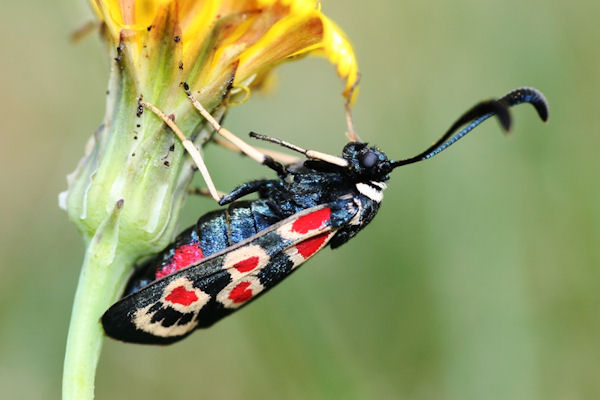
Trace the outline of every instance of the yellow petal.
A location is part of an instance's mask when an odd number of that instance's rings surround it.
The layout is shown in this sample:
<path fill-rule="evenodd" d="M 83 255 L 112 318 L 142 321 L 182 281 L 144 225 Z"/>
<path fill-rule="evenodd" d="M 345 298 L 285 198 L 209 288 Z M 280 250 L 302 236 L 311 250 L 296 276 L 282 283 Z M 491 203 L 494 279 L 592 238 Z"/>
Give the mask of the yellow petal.
<path fill-rule="evenodd" d="M 359 75 L 358 71 L 358 67 L 355 54 L 352 46 L 342 30 L 340 29 L 330 20 L 323 15 L 324 27 L 324 36 L 319 53 L 328 58 L 330 62 L 336 65 L 338 74 L 347 81 L 344 92 L 344 96 L 349 97 L 350 102 L 353 103 L 358 91 L 355 89 L 358 84 Z"/>
<path fill-rule="evenodd" d="M 95 13 L 106 25 L 109 34 L 115 43 L 126 41 L 125 51 L 132 59 L 130 64 L 143 69 L 148 63 L 143 59 L 149 55 L 143 50 L 148 47 L 148 40 L 157 40 L 156 32 L 149 33 L 156 21 L 170 21 L 178 26 L 174 29 L 165 29 L 165 32 L 181 32 L 182 60 L 180 60 L 190 73 L 186 78 L 192 87 L 206 87 L 210 79 L 222 78 L 224 72 L 237 67 L 234 84 L 242 84 L 253 77 L 264 78 L 269 71 L 282 62 L 308 54 L 324 56 L 337 67 L 337 72 L 345 81 L 344 95 L 352 102 L 356 94 L 354 89 L 358 80 L 358 69 L 354 52 L 350 43 L 341 30 L 320 11 L 319 3 L 312 0 L 90 0 Z M 151 77 L 151 72 L 140 75 Z"/>

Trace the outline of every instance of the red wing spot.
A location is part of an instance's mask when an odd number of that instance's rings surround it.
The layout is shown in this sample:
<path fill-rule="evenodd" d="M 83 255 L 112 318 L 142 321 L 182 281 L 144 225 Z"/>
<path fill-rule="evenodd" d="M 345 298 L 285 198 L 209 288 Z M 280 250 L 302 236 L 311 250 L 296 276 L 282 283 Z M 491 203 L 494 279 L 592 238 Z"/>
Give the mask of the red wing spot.
<path fill-rule="evenodd" d="M 233 288 L 230 293 L 228 297 L 230 299 L 235 303 L 242 303 L 252 298 L 253 294 L 251 289 L 247 288 L 251 285 L 251 282 L 243 281 Z"/>
<path fill-rule="evenodd" d="M 195 244 L 186 244 L 188 245 L 183 245 L 176 249 L 175 252 L 172 263 L 175 263 L 176 269 L 180 269 L 193 263 L 197 262 L 203 258 L 203 253 L 201 249 Z"/>
<path fill-rule="evenodd" d="M 311 256 L 318 251 L 323 244 L 327 238 L 330 232 L 325 232 L 312 238 L 311 238 L 297 244 L 296 248 L 299 254 L 305 259 Z"/>
<path fill-rule="evenodd" d="M 319 228 L 326 222 L 330 219 L 330 215 L 331 213 L 330 208 L 325 208 L 320 210 L 316 211 L 304 216 L 300 217 L 292 223 L 291 231 L 297 233 L 304 234 L 312 230 Z"/>
<path fill-rule="evenodd" d="M 157 280 L 176 272 L 176 270 L 171 264 L 167 264 L 156 271 L 155 278 Z"/>
<path fill-rule="evenodd" d="M 189 291 L 183 286 L 179 286 L 174 289 L 171 292 L 165 299 L 167 301 L 185 306 L 188 306 L 198 300 L 197 296 L 193 290 Z"/>
<path fill-rule="evenodd" d="M 155 279 L 160 279 L 177 271 L 201 260 L 204 258 L 202 250 L 198 246 L 197 244 L 186 244 L 177 248 L 170 262 L 157 270 L 155 275 Z"/>
<path fill-rule="evenodd" d="M 237 269 L 240 273 L 248 272 L 252 270 L 257 266 L 259 261 L 259 257 L 255 256 L 248 258 L 238 262 L 232 266 Z"/>

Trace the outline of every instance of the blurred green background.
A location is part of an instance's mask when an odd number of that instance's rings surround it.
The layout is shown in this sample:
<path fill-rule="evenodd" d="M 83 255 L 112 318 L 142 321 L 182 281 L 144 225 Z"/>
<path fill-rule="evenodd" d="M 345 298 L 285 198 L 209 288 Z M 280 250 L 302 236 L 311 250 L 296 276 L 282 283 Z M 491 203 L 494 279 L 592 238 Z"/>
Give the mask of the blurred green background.
<path fill-rule="evenodd" d="M 598 183 L 600 138 L 598 102 L 600 87 L 600 3 L 596 1 L 551 2 L 540 0 L 477 1 L 459 0 L 453 2 L 324 0 L 322 9 L 342 27 L 354 43 L 363 76 L 360 95 L 354 110 L 356 127 L 363 139 L 381 146 L 394 159 L 413 155 L 435 140 L 457 116 L 476 102 L 526 84 L 543 90 L 551 105 L 550 123 L 544 126 L 529 106 L 515 108 L 513 135 L 504 138 L 496 122 L 488 122 L 469 138 L 432 160 L 395 171 L 378 218 L 350 244 L 336 251 L 326 250 L 265 297 L 217 325 L 171 347 L 147 347 L 106 340 L 99 366 L 96 391 L 97 398 L 257 398 L 514 399 L 600 399 L 600 271 L 600 191 Z M 94 35 L 78 45 L 69 44 L 67 35 L 92 16 L 85 1 L 37 1 L 6 3 L 0 16 L 2 162 L 0 300 L 0 386 L 3 398 L 51 399 L 59 397 L 63 355 L 71 307 L 83 253 L 82 240 L 57 205 L 57 193 L 66 187 L 65 175 L 73 170 L 82 155 L 84 143 L 103 118 L 107 63 L 103 46 Z M 225 125 L 242 136 L 250 130 L 285 138 L 305 147 L 338 153 L 345 142 L 341 87 L 332 67 L 320 59 L 308 59 L 280 68 L 278 90 L 269 96 L 255 95 L 246 105 L 232 109 Z M 220 188 L 226 190 L 245 180 L 271 175 L 267 169 L 214 147 L 206 160 Z M 187 202 L 182 229 L 213 205 L 210 201 L 193 198 Z"/>

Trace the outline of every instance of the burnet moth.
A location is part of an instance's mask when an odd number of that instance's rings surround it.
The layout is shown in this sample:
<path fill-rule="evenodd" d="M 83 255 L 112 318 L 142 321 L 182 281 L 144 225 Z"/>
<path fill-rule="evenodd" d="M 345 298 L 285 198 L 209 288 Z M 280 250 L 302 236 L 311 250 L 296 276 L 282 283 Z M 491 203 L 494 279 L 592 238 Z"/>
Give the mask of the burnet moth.
<path fill-rule="evenodd" d="M 515 89 L 500 99 L 481 102 L 466 112 L 432 145 L 418 155 L 398 161 L 390 160 L 380 149 L 361 142 L 349 122 L 350 142 L 344 146 L 341 157 L 304 149 L 283 141 L 252 133 L 251 137 L 275 143 L 305 155 L 305 160 L 290 164 L 278 161 L 276 156 L 267 155 L 246 143 L 222 127 L 194 98 L 186 86 L 190 100 L 218 133 L 252 158 L 275 171 L 279 179 L 255 180 L 241 185 L 223 197 L 217 192 L 198 151 L 167 116 L 151 104 L 142 104 L 157 114 L 173 129 L 195 161 L 207 184 L 209 192 L 224 208 L 202 215 L 196 224 L 183 231 L 172 244 L 145 264 L 131 277 L 124 297 L 109 308 L 101 318 L 106 334 L 121 341 L 152 344 L 168 344 L 182 339 L 198 328 L 206 328 L 252 301 L 282 280 L 325 246 L 337 248 L 353 237 L 374 218 L 381 204 L 389 175 L 395 168 L 431 158 L 453 144 L 491 116 L 497 116 L 503 129 L 507 131 L 512 123 L 508 108 L 523 103 L 532 103 L 543 122 L 548 119 L 548 106 L 542 93 L 532 88 Z M 253 192 L 259 194 L 256 200 L 240 200 Z"/>

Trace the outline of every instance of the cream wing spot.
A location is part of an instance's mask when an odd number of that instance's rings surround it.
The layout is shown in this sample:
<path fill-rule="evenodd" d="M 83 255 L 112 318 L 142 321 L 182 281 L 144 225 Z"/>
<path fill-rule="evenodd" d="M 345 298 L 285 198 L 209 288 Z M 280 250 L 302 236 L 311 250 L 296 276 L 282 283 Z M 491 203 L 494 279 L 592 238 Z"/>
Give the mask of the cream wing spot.
<path fill-rule="evenodd" d="M 249 274 L 255 274 L 267 265 L 270 261 L 270 257 L 262 247 L 258 245 L 248 245 L 235 250 L 226 255 L 223 266 L 229 273 L 233 281 L 236 281 Z"/>
<path fill-rule="evenodd" d="M 184 277 L 181 277 L 169 283 L 165 288 L 161 299 L 163 303 L 182 313 L 195 312 L 200 310 L 210 299 L 210 295 L 199 289 L 195 288 L 190 280 Z"/>
<path fill-rule="evenodd" d="M 265 287 L 260 283 L 260 279 L 256 276 L 250 275 L 239 280 L 235 280 L 228 285 L 218 294 L 216 298 L 225 308 L 234 309 L 238 308 L 263 291 Z"/>
<path fill-rule="evenodd" d="M 324 247 L 326 246 L 330 239 L 334 236 L 337 231 L 331 231 L 315 236 L 285 250 L 285 252 L 293 263 L 292 269 L 295 269 L 315 254 Z"/>
<path fill-rule="evenodd" d="M 324 231 L 330 222 L 331 214 L 331 210 L 329 207 L 325 207 L 304 215 L 298 217 L 290 223 L 281 226 L 276 232 L 285 239 L 293 241 L 317 233 Z"/>
<path fill-rule="evenodd" d="M 132 322 L 137 329 L 160 337 L 170 337 L 183 335 L 194 329 L 197 324 L 196 318 L 201 309 L 209 302 L 211 296 L 201 290 L 194 287 L 191 281 L 185 277 L 181 277 L 169 283 L 164 289 L 160 300 L 145 307 L 138 309 L 134 314 L 132 318 Z M 161 318 L 153 322 L 154 317 L 160 312 L 165 312 L 170 310 L 181 315 L 180 319 L 169 326 L 164 326 Z M 186 322 L 178 323 L 182 320 Z"/>

